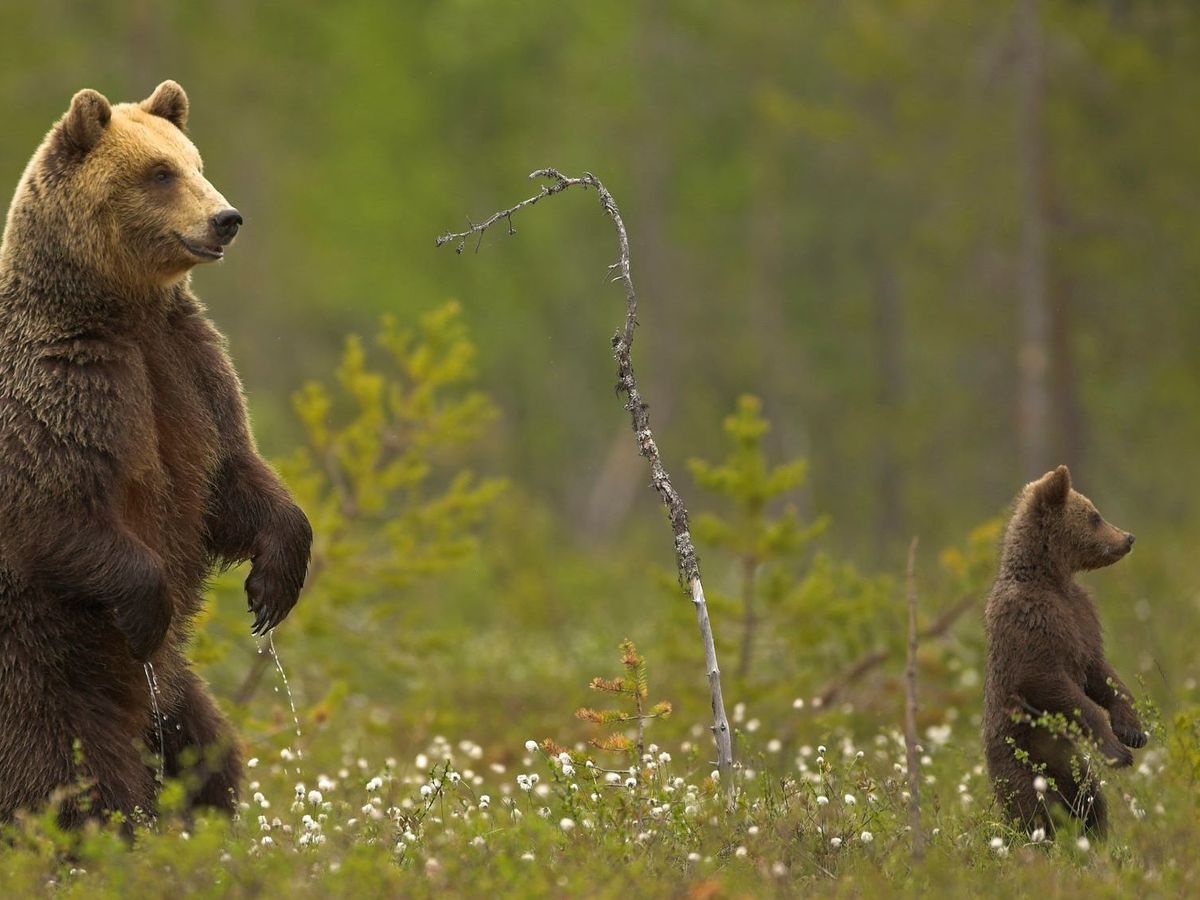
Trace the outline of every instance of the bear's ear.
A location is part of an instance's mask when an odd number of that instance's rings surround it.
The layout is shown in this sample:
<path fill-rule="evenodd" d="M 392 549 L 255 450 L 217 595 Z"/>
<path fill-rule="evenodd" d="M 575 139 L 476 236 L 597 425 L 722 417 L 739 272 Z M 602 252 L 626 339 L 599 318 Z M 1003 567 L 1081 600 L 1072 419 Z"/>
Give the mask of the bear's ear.
<path fill-rule="evenodd" d="M 140 104 L 142 109 L 149 113 L 166 119 L 182 130 L 186 127 L 189 108 L 189 103 L 186 93 L 178 83 L 172 80 L 168 80 L 161 83 L 155 90 L 151 96 Z"/>
<path fill-rule="evenodd" d="M 100 140 L 111 119 L 112 112 L 110 103 L 102 94 L 90 89 L 84 89 L 74 95 L 69 109 L 61 122 L 61 135 L 67 146 L 81 156 L 87 154 Z"/>
<path fill-rule="evenodd" d="M 1049 507 L 1056 507 L 1064 505 L 1069 495 L 1071 488 L 1071 480 L 1069 470 L 1064 464 L 1053 470 L 1034 483 L 1034 490 L 1037 500 L 1042 504 Z"/>

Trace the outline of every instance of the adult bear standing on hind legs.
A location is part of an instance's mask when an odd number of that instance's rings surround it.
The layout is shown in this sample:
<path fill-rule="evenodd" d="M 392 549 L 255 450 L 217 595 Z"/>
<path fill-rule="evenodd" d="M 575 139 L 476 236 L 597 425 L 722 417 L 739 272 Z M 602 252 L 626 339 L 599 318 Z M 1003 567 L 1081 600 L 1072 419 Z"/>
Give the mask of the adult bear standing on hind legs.
<path fill-rule="evenodd" d="M 1072 579 L 1076 572 L 1104 567 L 1122 559 L 1133 546 L 1134 536 L 1106 522 L 1089 499 L 1072 489 L 1068 467 L 1061 466 L 1023 489 L 1003 538 L 998 576 L 988 600 L 985 614 L 988 643 L 984 717 L 984 743 L 989 772 L 1001 807 L 1024 828 L 1054 834 L 1048 804 L 1058 805 L 1096 834 L 1104 834 L 1108 819 L 1098 777 L 1078 742 L 1088 745 L 1111 766 L 1126 767 L 1134 760 L 1130 749 L 1143 747 L 1147 739 L 1132 703 L 1132 696 L 1105 657 L 1098 614 L 1089 593 Z M 1042 714 L 1061 715 L 1070 733 L 1059 733 Z"/>
<path fill-rule="evenodd" d="M 307 570 L 312 535 L 308 520 L 254 446 L 239 384 L 219 334 L 190 290 L 190 270 L 198 263 L 221 259 L 243 219 L 203 176 L 200 156 L 184 133 L 189 103 L 181 86 L 167 80 L 143 103 L 112 105 L 96 91 L 81 90 L 38 148 L 17 186 L 0 247 L 0 822 L 54 798 L 64 827 L 120 811 L 129 822 L 155 811 L 157 786 L 145 752 L 160 754 L 167 775 L 184 779 L 190 806 L 235 807 L 241 763 L 236 737 L 184 656 L 190 623 L 201 606 L 203 582 L 214 566 L 252 559 L 246 590 L 258 634 L 276 626 L 294 606 Z M 162 746 L 147 683 L 147 661 L 157 675 Z"/>

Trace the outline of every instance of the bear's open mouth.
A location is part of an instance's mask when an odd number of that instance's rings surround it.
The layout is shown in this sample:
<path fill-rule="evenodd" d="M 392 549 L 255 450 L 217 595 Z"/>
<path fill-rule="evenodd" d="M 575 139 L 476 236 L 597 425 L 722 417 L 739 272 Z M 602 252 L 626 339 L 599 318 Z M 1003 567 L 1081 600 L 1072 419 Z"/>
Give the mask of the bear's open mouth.
<path fill-rule="evenodd" d="M 218 245 L 214 246 L 200 244 L 186 238 L 181 234 L 177 233 L 175 235 L 182 245 L 192 254 L 202 259 L 211 260 L 219 260 L 223 258 L 224 253 L 223 248 Z"/>

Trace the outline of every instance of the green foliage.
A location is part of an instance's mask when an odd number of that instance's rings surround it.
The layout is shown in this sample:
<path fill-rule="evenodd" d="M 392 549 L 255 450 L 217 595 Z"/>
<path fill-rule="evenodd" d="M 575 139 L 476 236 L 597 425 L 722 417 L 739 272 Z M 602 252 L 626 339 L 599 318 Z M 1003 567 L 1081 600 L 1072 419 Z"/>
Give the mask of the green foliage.
<path fill-rule="evenodd" d="M 507 485 L 501 479 L 477 477 L 461 462 L 495 422 L 497 410 L 482 392 L 473 389 L 475 352 L 457 303 L 448 303 L 422 316 L 415 328 L 401 327 L 392 316 L 382 318 L 373 355 L 360 337 L 349 336 L 332 385 L 311 381 L 295 394 L 294 403 L 307 443 L 278 466 L 314 526 L 313 556 L 305 589 L 284 630 L 304 642 L 307 652 L 296 680 L 318 689 L 307 693 L 319 706 L 328 706 L 327 691 L 341 692 L 340 682 L 350 679 L 359 687 L 379 682 L 381 673 L 412 669 L 418 645 L 403 637 L 413 618 L 410 610 L 397 600 L 421 582 L 467 564 L 479 555 L 478 531 Z M 208 619 L 201 622 L 197 661 L 229 664 L 215 635 L 238 624 Z M 218 592 L 240 594 L 239 578 L 226 578 Z M 262 678 L 271 661 L 262 655 L 252 671 Z M 240 689 L 243 696 L 258 684 L 250 681 Z"/>
<path fill-rule="evenodd" d="M 699 459 L 689 460 L 689 468 L 698 485 L 725 498 L 734 509 L 728 519 L 706 511 L 695 516 L 693 529 L 699 544 L 715 546 L 733 557 L 739 565 L 742 639 L 736 672 L 744 679 L 750 675 L 755 648 L 759 593 L 763 593 L 771 606 L 789 589 L 790 575 L 785 565 L 801 558 L 812 540 L 823 532 L 829 521 L 823 517 L 808 525 L 801 524 L 796 506 L 789 504 L 777 515 L 771 515 L 771 504 L 801 488 L 807 479 L 807 461 L 798 459 L 770 467 L 762 445 L 770 424 L 761 414 L 761 400 L 745 394 L 739 398 L 735 413 L 725 418 L 723 425 L 730 449 L 723 463 L 715 464 Z M 712 592 L 715 606 L 729 606 L 729 599 L 719 591 Z"/>

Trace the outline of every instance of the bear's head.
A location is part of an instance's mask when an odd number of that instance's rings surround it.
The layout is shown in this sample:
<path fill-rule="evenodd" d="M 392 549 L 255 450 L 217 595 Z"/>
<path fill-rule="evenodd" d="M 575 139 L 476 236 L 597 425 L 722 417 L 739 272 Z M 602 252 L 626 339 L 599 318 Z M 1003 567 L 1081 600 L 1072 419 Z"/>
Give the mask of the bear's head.
<path fill-rule="evenodd" d="M 1026 486 L 1019 500 L 1013 523 L 1020 529 L 1023 539 L 1034 543 L 1025 549 L 1050 555 L 1055 568 L 1069 572 L 1101 568 L 1122 559 L 1132 548 L 1135 536 L 1107 523 L 1090 499 L 1072 488 L 1070 472 L 1065 465 L 1061 465 Z"/>
<path fill-rule="evenodd" d="M 66 114 L 56 123 L 29 164 L 10 211 L 4 244 L 26 242 L 66 256 L 84 271 L 100 274 L 123 288 L 137 289 L 168 285 L 181 279 L 196 264 L 220 259 L 243 221 L 240 215 L 204 176 L 200 155 L 184 132 L 189 108 L 186 92 L 174 81 L 164 81 L 144 102 L 112 104 L 98 92 L 84 89 L 75 95 Z"/>

